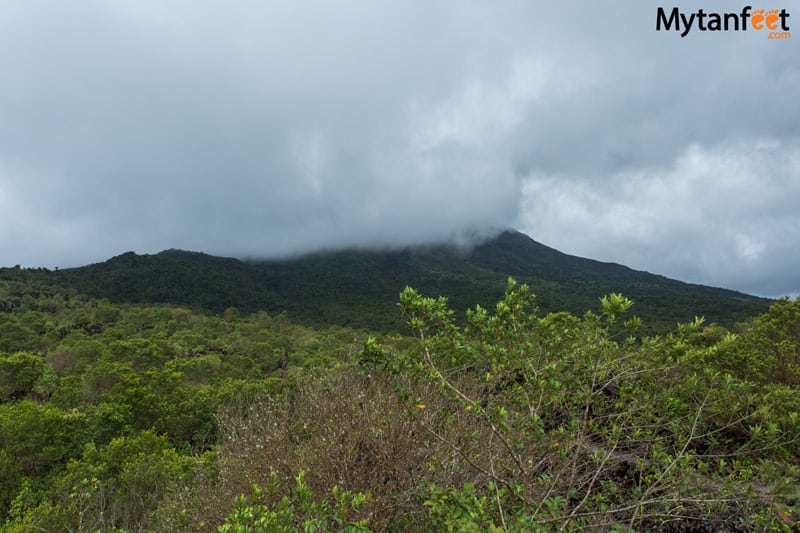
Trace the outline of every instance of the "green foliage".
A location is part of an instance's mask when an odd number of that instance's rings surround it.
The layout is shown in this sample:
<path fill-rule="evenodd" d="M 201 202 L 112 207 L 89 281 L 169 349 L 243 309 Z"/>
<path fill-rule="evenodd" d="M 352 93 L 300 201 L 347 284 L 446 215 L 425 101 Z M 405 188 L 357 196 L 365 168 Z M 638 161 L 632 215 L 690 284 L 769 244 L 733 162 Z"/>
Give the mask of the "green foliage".
<path fill-rule="evenodd" d="M 754 381 L 758 383 L 775 383 L 796 387 L 800 386 L 800 297 L 793 302 L 787 298 L 776 301 L 770 308 L 768 312 L 753 319 L 743 326 L 744 330 L 741 334 L 724 338 L 712 352 L 708 363 L 741 379 Z"/>
<path fill-rule="evenodd" d="M 0 529 L 4 521 L 21 531 L 104 528 L 122 527 L 139 530 L 164 497 L 168 483 L 188 483 L 187 468 L 206 459 L 198 459 L 218 443 L 218 412 L 228 404 L 285 394 L 294 381 L 294 374 L 312 358 L 318 368 L 342 364 L 354 351 L 358 335 L 336 328 L 318 333 L 265 313 L 244 317 L 231 310 L 221 317 L 166 307 L 132 307 L 84 298 L 64 289 L 30 283 L 0 282 L 0 321 L 7 326 L 0 341 L 10 352 L 0 352 Z M 136 443 L 148 442 L 152 449 L 130 452 L 142 460 L 119 459 L 120 452 Z"/>
<path fill-rule="evenodd" d="M 4 352 L 8 353 L 18 351 L 30 350 L 36 348 L 36 333 L 18 320 L 13 316 L 9 316 L 4 314 L 0 314 L 0 352 Z"/>
<path fill-rule="evenodd" d="M 479 497 L 474 486 L 470 483 L 465 483 L 462 489 L 458 490 L 453 488 L 441 489 L 435 486 L 431 487 L 431 497 L 424 502 L 428 508 L 431 524 L 437 531 L 460 532 L 503 531 L 502 529 L 494 524 L 489 508 L 493 505 L 492 501 L 485 495 Z"/>
<path fill-rule="evenodd" d="M 580 315 L 551 311 L 527 286 L 508 279 L 496 305 L 477 306 L 460 315 L 469 276 L 465 271 L 451 299 L 427 297 L 409 287 L 400 294 L 400 306 L 413 337 L 371 335 L 337 327 L 315 330 L 263 312 L 247 315 L 230 309 L 218 316 L 164 305 L 123 306 L 84 297 L 70 290 L 22 281 L 0 281 L 0 481 L 0 531 L 244 531 L 257 529 L 466 531 L 657 530 L 661 529 L 786 530 L 797 527 L 800 468 L 800 398 L 797 393 L 799 303 L 783 300 L 733 333 L 697 318 L 661 336 L 640 336 L 650 325 L 629 315 L 633 301 L 609 289 L 596 310 Z M 489 245 L 504 268 L 513 268 L 516 255 Z M 369 304 L 360 301 L 345 313 L 369 313 Z M 394 258 L 408 266 L 421 258 L 413 254 Z M 489 263 L 480 249 L 469 260 Z M 119 259 L 136 266 L 137 257 Z"/>
<path fill-rule="evenodd" d="M 106 447 L 99 449 L 92 444 L 87 444 L 80 459 L 73 460 L 67 466 L 65 473 L 59 477 L 48 498 L 22 515 L 15 513 L 21 523 L 53 531 L 137 530 L 147 523 L 149 515 L 165 495 L 171 485 L 185 481 L 191 476 L 195 462 L 192 458 L 178 454 L 170 445 L 167 439 L 147 431 L 133 436 L 113 439 Z M 16 500 L 24 499 L 24 486 Z"/>
<path fill-rule="evenodd" d="M 24 397 L 35 390 L 45 395 L 53 390 L 53 372 L 40 357 L 28 352 L 17 352 L 10 355 L 0 354 L 0 402 L 9 397 Z"/>
<path fill-rule="evenodd" d="M 10 457 L 23 475 L 34 475 L 59 464 L 68 457 L 72 445 L 71 424 L 69 418 L 64 416 L 58 409 L 25 400 L 0 405 L 0 449 Z M 11 480 L 3 480 L 5 484 Z"/>
<path fill-rule="evenodd" d="M 277 475 L 273 474 L 265 492 L 256 483 L 252 487 L 252 495 L 249 500 L 243 495 L 239 495 L 234 512 L 227 517 L 224 524 L 218 527 L 219 533 L 253 533 L 305 531 L 309 532 L 340 531 L 351 533 L 368 532 L 365 519 L 354 521 L 349 518 L 352 514 L 357 513 L 362 504 L 369 498 L 363 494 L 340 490 L 336 485 L 332 490 L 333 505 L 326 500 L 316 500 L 305 482 L 305 472 L 301 471 L 295 478 L 295 485 L 287 491 L 281 484 Z M 262 502 L 268 498 L 278 501 L 271 505 Z"/>
<path fill-rule="evenodd" d="M 777 505 L 796 505 L 797 487 L 791 481 L 795 467 L 783 458 L 798 456 L 797 394 L 775 382 L 761 388 L 701 365 L 715 349 L 696 342 L 703 320 L 679 326 L 677 335 L 639 339 L 630 336 L 631 320 L 617 327 L 633 301 L 615 293 L 601 299 L 601 314 L 588 313 L 581 319 L 562 313 L 539 317 L 528 287 L 509 280 L 505 296 L 492 315 L 479 306 L 469 313 L 464 328 L 457 326 L 444 298 L 425 298 L 409 287 L 401 295 L 401 307 L 418 340 L 416 347 L 397 353 L 369 339 L 362 354 L 363 365 L 395 375 L 399 397 L 426 420 L 426 427 L 455 454 L 444 467 L 456 471 L 466 466 L 474 480 L 459 490 L 434 488 L 429 503 L 437 529 L 482 530 L 493 527 L 529 529 L 533 525 L 557 524 L 567 528 L 627 526 L 648 529 L 680 513 L 684 519 L 730 527 L 733 515 L 749 524 L 748 513 L 767 513 Z M 783 495 L 765 492 L 761 487 L 777 483 L 787 489 Z M 708 464 L 719 456 L 735 459 L 710 469 Z M 747 465 L 759 460 L 761 473 Z"/>
<path fill-rule="evenodd" d="M 19 490 L 24 488 L 24 483 L 26 479 L 39 481 L 50 473 L 61 469 L 68 458 L 77 453 L 73 423 L 56 408 L 40 405 L 27 400 L 0 405 L 0 507 L 4 515 L 8 512 L 9 506 Z"/>

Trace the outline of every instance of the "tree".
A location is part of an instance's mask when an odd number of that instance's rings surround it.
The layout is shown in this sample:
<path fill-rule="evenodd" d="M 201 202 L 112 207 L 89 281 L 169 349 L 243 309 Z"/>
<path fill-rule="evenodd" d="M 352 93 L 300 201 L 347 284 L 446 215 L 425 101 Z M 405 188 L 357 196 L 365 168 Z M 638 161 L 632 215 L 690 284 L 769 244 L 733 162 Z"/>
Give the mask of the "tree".
<path fill-rule="evenodd" d="M 785 298 L 773 303 L 768 312 L 753 319 L 744 326 L 744 330 L 739 336 L 730 336 L 710 354 L 709 363 L 742 379 L 754 381 L 758 383 L 777 383 L 795 387 L 800 386 L 800 297 L 794 301 Z"/>
<path fill-rule="evenodd" d="M 20 398 L 30 393 L 45 373 L 46 365 L 41 358 L 29 352 L 17 352 L 10 355 L 0 354 L 0 401 L 10 397 Z"/>
<path fill-rule="evenodd" d="M 172 484 L 186 481 L 192 474 L 194 463 L 192 458 L 178 454 L 166 439 L 146 430 L 134 436 L 115 438 L 104 448 L 97 448 L 93 443 L 87 444 L 80 459 L 69 462 L 63 476 L 59 477 L 49 499 L 27 512 L 21 519 L 19 527 L 52 531 L 141 531 L 146 529 L 151 512 L 162 499 Z"/>
<path fill-rule="evenodd" d="M 41 480 L 54 471 L 63 466 L 67 459 L 76 453 L 75 433 L 69 420 L 56 408 L 37 404 L 27 400 L 10 403 L 0 404 L 0 488 L 0 516 L 5 516 L 11 501 L 21 487 L 25 478 Z"/>

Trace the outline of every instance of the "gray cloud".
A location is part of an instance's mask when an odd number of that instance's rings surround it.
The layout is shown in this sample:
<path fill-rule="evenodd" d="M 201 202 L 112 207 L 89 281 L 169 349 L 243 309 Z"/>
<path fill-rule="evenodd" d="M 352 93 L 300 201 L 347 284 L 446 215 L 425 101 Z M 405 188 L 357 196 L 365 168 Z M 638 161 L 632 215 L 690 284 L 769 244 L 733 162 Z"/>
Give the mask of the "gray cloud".
<path fill-rule="evenodd" d="M 550 4 L 522 1 L 478 2 L 302 1 L 139 1 L 27 2 L 11 0 L 0 5 L 0 253 L 3 264 L 66 266 L 100 260 L 129 249 L 150 253 L 172 246 L 229 255 L 270 256 L 343 246 L 399 245 L 443 239 L 461 232 L 513 225 L 555 248 L 690 280 L 771 295 L 800 292 L 797 266 L 800 235 L 791 202 L 800 193 L 800 63 L 795 42 L 771 42 L 756 32 L 688 35 L 654 31 L 656 3 L 615 0 L 596 5 L 573 1 Z"/>
<path fill-rule="evenodd" d="M 620 172 L 607 177 L 605 187 L 565 180 L 557 176 L 531 175 L 524 186 L 522 225 L 551 245 L 557 240 L 561 249 L 603 260 L 623 263 L 633 267 L 664 273 L 689 281 L 735 287 L 748 292 L 773 296 L 790 295 L 797 285 L 796 265 L 800 264 L 800 216 L 795 201 L 800 197 L 800 142 L 789 145 L 776 141 L 761 141 L 709 149 L 696 145 L 688 147 L 669 168 L 659 171 Z"/>

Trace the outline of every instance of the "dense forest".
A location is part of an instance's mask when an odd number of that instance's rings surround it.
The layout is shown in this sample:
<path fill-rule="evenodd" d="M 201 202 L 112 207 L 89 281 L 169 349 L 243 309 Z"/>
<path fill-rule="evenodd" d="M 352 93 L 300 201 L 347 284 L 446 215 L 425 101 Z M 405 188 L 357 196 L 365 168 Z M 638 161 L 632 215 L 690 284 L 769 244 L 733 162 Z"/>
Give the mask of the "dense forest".
<path fill-rule="evenodd" d="M 76 268 L 55 270 L 15 268 L 0 268 L 0 279 L 53 284 L 116 303 L 166 304 L 219 313 L 232 306 L 244 313 L 264 311 L 274 314 L 285 312 L 292 321 L 314 327 L 342 326 L 382 331 L 405 331 L 405 322 L 396 305 L 397 294 L 408 284 L 427 294 L 445 295 L 460 321 L 467 309 L 477 304 L 490 307 L 502 297 L 509 276 L 534 288 L 541 312 L 568 311 L 578 315 L 593 307 L 601 294 L 621 293 L 637 302 L 637 313 L 643 320 L 642 332 L 652 334 L 668 332 L 678 322 L 692 321 L 696 315 L 727 327 L 767 310 L 772 301 L 729 290 L 686 283 L 619 265 L 572 256 L 548 247 L 519 232 L 507 230 L 470 248 L 444 244 L 389 250 L 345 250 L 321 252 L 294 258 L 245 261 L 171 249 L 153 255 L 121 254 L 104 262 Z"/>
<path fill-rule="evenodd" d="M 583 312 L 540 310 L 530 289 L 509 279 L 497 302 L 456 314 L 446 298 L 407 288 L 389 303 L 406 325 L 397 333 L 298 324 L 284 314 L 228 308 L 215 312 L 169 304 L 115 303 L 38 279 L 0 280 L 0 532 L 63 531 L 81 532 L 422 531 L 797 531 L 800 524 L 800 300 L 778 299 L 765 313 L 726 327 L 697 318 L 654 336 L 636 315 L 637 303 L 611 292 Z"/>

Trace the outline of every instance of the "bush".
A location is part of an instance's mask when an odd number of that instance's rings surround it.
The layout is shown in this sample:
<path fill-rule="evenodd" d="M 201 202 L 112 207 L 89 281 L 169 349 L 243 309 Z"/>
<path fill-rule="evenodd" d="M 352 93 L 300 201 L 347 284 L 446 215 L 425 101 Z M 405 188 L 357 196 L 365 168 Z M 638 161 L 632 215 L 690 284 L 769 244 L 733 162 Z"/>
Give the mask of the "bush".
<path fill-rule="evenodd" d="M 266 493 L 255 483 L 252 487 L 252 495 L 249 500 L 242 494 L 237 499 L 235 510 L 226 519 L 224 524 L 218 527 L 219 533 L 244 533 L 291 532 L 300 530 L 320 532 L 329 531 L 344 531 L 350 533 L 367 532 L 366 519 L 354 521 L 348 518 L 368 499 L 367 495 L 339 490 L 338 486 L 334 486 L 332 491 L 333 505 L 326 500 L 316 500 L 305 482 L 305 472 L 301 471 L 295 479 L 295 485 L 287 490 L 281 484 L 277 475 L 272 474 Z M 268 497 L 276 501 L 272 505 L 263 503 Z"/>
<path fill-rule="evenodd" d="M 453 473 L 449 485 L 435 485 L 428 503 L 435 525 L 453 530 L 499 527 L 521 531 L 552 526 L 567 529 L 627 527 L 657 530 L 677 521 L 696 527 L 737 529 L 754 527 L 752 516 L 759 513 L 781 522 L 775 508 L 796 505 L 797 487 L 780 496 L 763 488 L 774 481 L 749 466 L 757 460 L 769 465 L 778 479 L 792 479 L 795 468 L 781 459 L 788 454 L 797 457 L 798 425 L 780 426 L 770 407 L 797 421 L 796 402 L 744 383 L 708 368 L 696 369 L 708 349 L 692 342 L 703 321 L 682 325 L 674 336 L 637 339 L 630 334 L 640 321 L 620 319 L 632 302 L 617 294 L 602 299 L 600 314 L 588 313 L 581 319 L 562 313 L 539 318 L 529 289 L 510 280 L 505 296 L 493 314 L 479 307 L 468 314 L 465 327 L 457 327 L 444 298 L 425 298 L 410 288 L 401 293 L 401 306 L 419 342 L 411 349 L 396 353 L 369 340 L 361 357 L 366 366 L 395 376 L 399 397 L 416 410 L 426 430 L 450 448 L 453 454 L 441 467 Z M 718 458 L 726 458 L 719 467 L 710 467 Z M 433 406 L 437 416 L 427 414 Z"/>

